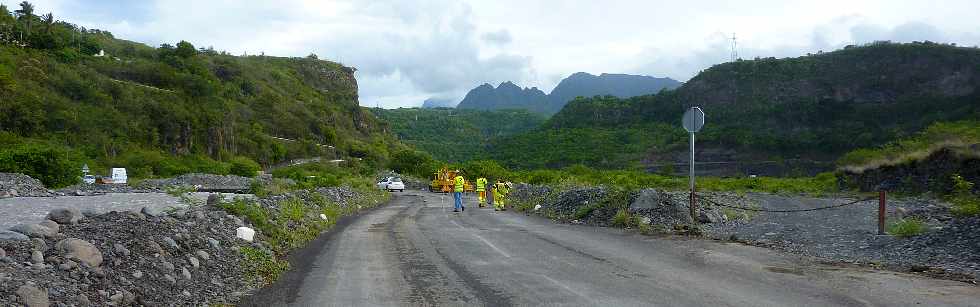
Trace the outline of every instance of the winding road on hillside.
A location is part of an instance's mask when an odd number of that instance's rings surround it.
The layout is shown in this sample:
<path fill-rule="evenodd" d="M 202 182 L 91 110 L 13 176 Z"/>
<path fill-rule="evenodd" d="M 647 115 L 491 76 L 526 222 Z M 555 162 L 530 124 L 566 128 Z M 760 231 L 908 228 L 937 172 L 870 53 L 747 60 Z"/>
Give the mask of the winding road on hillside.
<path fill-rule="evenodd" d="M 473 198 L 467 198 L 468 210 L 462 213 L 451 213 L 451 197 L 421 192 L 397 193 L 389 204 L 353 219 L 341 222 L 336 228 L 293 256 L 293 269 L 279 282 L 247 298 L 244 305 L 267 306 L 550 306 L 967 306 L 980 306 L 980 287 L 964 283 L 933 279 L 901 273 L 821 264 L 804 257 L 783 254 L 762 248 L 704 240 L 645 236 L 617 229 L 557 224 L 545 219 L 510 212 L 500 213 L 476 208 Z"/>

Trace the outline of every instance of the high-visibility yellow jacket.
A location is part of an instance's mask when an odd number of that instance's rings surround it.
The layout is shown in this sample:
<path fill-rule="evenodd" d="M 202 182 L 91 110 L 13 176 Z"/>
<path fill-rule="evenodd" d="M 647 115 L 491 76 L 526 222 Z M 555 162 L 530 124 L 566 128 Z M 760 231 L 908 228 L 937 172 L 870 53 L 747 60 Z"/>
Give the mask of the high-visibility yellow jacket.
<path fill-rule="evenodd" d="M 456 176 L 454 179 L 454 191 L 456 192 L 460 192 L 460 193 L 464 191 L 464 187 L 465 181 L 463 177 L 461 176 Z"/>
<path fill-rule="evenodd" d="M 509 194 L 509 189 L 505 183 L 500 182 L 495 184 L 495 193 L 499 194 L 503 196 Z"/>
<path fill-rule="evenodd" d="M 481 192 L 486 191 L 487 178 L 478 178 L 476 182 L 476 191 Z"/>

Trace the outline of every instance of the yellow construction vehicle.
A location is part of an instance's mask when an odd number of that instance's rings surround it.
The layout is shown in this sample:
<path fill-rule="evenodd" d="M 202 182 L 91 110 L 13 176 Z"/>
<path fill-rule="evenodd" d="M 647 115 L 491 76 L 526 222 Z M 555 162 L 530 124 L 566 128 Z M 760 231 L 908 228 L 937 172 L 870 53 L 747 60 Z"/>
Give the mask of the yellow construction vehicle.
<path fill-rule="evenodd" d="M 454 185 L 453 180 L 459 172 L 458 170 L 450 170 L 446 165 L 442 168 L 434 173 L 432 182 L 430 184 L 430 192 L 436 192 L 449 193 L 453 191 Z M 467 180 L 464 184 L 464 192 L 474 192 L 475 190 L 474 185 Z"/>

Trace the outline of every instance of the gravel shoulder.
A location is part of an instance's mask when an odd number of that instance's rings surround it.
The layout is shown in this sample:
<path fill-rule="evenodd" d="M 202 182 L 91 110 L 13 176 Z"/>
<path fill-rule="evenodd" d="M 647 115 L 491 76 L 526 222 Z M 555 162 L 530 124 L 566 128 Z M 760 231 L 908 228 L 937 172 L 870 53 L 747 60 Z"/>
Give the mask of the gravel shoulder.
<path fill-rule="evenodd" d="M 904 272 L 914 272 L 936 277 L 975 283 L 980 279 L 980 223 L 980 217 L 958 218 L 951 215 L 947 204 L 928 198 L 888 199 L 887 221 L 910 217 L 925 221 L 928 228 L 924 234 L 907 238 L 877 235 L 877 199 L 831 209 L 794 213 L 756 212 L 727 208 L 702 201 L 697 216 L 701 231 L 690 230 L 689 201 L 685 193 L 649 189 L 618 195 L 602 187 L 575 187 L 559 189 L 543 186 L 518 185 L 511 197 L 525 204 L 531 213 L 548 217 L 561 222 L 605 227 L 612 226 L 612 219 L 623 207 L 641 224 L 627 227 L 645 226 L 648 231 L 671 234 L 697 233 L 713 239 L 743 243 L 817 258 L 829 263 L 852 264 Z M 742 194 L 705 191 L 700 197 L 725 205 L 762 210 L 787 210 L 820 208 L 848 203 L 859 199 L 854 197 L 815 197 L 756 193 Z"/>
<path fill-rule="evenodd" d="M 877 199 L 848 206 L 818 211 L 787 213 L 764 212 L 755 214 L 749 219 L 744 219 L 705 224 L 706 235 L 716 239 L 732 240 L 804 255 L 815 256 L 828 261 L 876 266 L 895 270 L 921 272 L 940 277 L 975 282 L 980 276 L 980 228 L 976 218 L 953 218 L 943 204 L 934 200 L 909 198 L 911 199 L 889 199 L 886 214 L 886 221 L 891 222 L 904 217 L 913 217 L 927 221 L 929 229 L 925 234 L 908 238 L 877 234 Z M 845 198 L 789 196 L 766 194 L 747 194 L 746 199 L 758 208 L 776 210 L 820 208 L 858 200 L 850 197 Z"/>

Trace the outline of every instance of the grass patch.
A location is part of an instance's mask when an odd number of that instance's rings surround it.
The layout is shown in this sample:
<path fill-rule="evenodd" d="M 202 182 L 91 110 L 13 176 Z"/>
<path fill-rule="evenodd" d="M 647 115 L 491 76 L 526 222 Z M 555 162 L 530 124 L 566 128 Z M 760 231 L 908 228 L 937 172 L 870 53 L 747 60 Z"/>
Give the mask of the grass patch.
<path fill-rule="evenodd" d="M 273 255 L 253 247 L 244 246 L 240 250 L 245 259 L 246 270 L 246 278 L 254 281 L 258 281 L 264 284 L 268 284 L 278 279 L 285 271 L 289 269 L 289 265 L 288 261 L 279 259 Z"/>
<path fill-rule="evenodd" d="M 167 194 L 176 197 L 180 197 L 196 191 L 198 190 L 192 186 L 169 186 L 164 189 Z"/>
<path fill-rule="evenodd" d="M 612 219 L 611 222 L 613 226 L 625 228 L 634 228 L 644 224 L 639 216 L 634 215 L 629 212 L 627 208 L 620 208 L 617 212 Z"/>
<path fill-rule="evenodd" d="M 903 238 L 915 236 L 923 233 L 926 231 L 926 227 L 925 223 L 917 219 L 913 218 L 905 218 L 890 224 L 887 228 L 887 232 L 892 235 Z"/>
<path fill-rule="evenodd" d="M 590 214 L 601 206 L 601 203 L 593 203 L 583 206 L 579 207 L 573 215 L 573 219 L 581 220 L 589 216 Z"/>
<path fill-rule="evenodd" d="M 251 184 L 250 188 L 252 193 L 259 197 L 266 197 L 272 195 L 280 195 L 297 189 L 296 185 L 292 184 L 285 180 L 280 178 L 274 178 L 270 183 L 263 183 L 256 180 Z"/>

